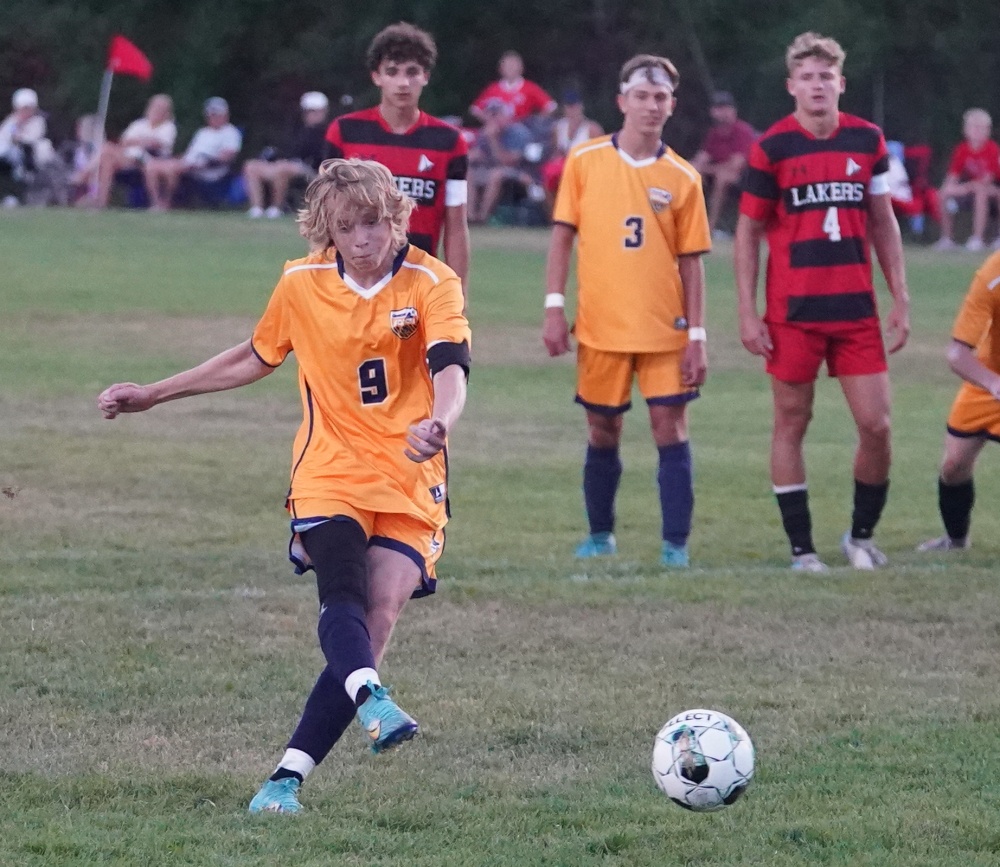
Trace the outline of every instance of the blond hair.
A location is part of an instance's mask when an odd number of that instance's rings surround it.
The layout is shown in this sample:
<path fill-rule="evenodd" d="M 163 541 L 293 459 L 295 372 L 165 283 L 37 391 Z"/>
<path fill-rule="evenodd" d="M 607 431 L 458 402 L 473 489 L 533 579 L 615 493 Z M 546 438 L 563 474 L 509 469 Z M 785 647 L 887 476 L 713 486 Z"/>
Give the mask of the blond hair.
<path fill-rule="evenodd" d="M 786 51 L 786 65 L 790 75 L 800 63 L 811 57 L 825 62 L 834 66 L 841 71 L 846 58 L 846 53 L 837 41 L 832 38 L 810 31 L 797 36 Z"/>
<path fill-rule="evenodd" d="M 394 250 L 400 250 L 407 242 L 407 230 L 414 203 L 412 199 L 400 192 L 390 171 L 378 162 L 353 158 L 325 160 L 320 167 L 318 175 L 307 187 L 304 198 L 304 205 L 297 215 L 300 232 L 308 241 L 312 251 L 326 250 L 334 246 L 333 233 L 338 223 L 354 221 L 361 213 L 372 215 L 377 221 L 389 220 Z"/>

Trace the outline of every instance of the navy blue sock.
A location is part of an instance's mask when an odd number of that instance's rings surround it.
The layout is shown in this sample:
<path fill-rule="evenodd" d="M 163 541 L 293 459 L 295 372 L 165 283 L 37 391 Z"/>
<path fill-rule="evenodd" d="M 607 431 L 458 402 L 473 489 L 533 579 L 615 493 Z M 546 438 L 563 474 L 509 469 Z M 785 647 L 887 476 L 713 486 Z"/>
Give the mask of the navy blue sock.
<path fill-rule="evenodd" d="M 687 441 L 658 447 L 659 457 L 659 464 L 657 476 L 662 516 L 662 539 L 676 546 L 686 546 L 691 529 L 694 500 L 692 463 L 689 443 Z"/>
<path fill-rule="evenodd" d="M 591 534 L 612 532 L 615 524 L 615 499 L 622 471 L 622 465 L 617 447 L 604 448 L 588 445 L 587 449 L 583 475 L 583 488 L 585 504 Z"/>
<path fill-rule="evenodd" d="M 340 684 L 342 689 L 348 675 L 359 669 L 376 667 L 363 605 L 359 602 L 349 601 L 329 602 L 320 615 L 318 629 L 319 642 L 331 672 Z"/>
<path fill-rule="evenodd" d="M 320 675 L 306 703 L 300 720 L 287 746 L 288 749 L 296 749 L 306 753 L 318 764 L 322 762 L 350 724 L 355 715 L 355 704 L 346 693 L 342 679 L 338 681 L 327 666 Z"/>

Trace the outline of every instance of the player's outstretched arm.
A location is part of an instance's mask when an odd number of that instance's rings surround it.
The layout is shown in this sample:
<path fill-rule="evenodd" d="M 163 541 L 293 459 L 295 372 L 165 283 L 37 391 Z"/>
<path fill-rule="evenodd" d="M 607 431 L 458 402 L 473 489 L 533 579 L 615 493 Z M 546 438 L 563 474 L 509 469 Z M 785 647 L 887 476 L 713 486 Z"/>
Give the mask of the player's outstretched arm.
<path fill-rule="evenodd" d="M 118 383 L 104 390 L 98 397 L 98 407 L 106 419 L 112 419 L 121 413 L 142 412 L 167 401 L 195 395 L 231 389 L 254 382 L 271 373 L 274 369 L 261 362 L 252 350 L 250 339 L 193 368 L 152 384 L 143 386 L 135 383 Z"/>
<path fill-rule="evenodd" d="M 467 386 L 465 369 L 456 364 L 451 364 L 438 372 L 433 376 L 434 398 L 431 417 L 410 426 L 407 442 L 410 447 L 404 451 L 407 457 L 414 462 L 423 462 L 433 457 L 441 451 L 446 444 L 448 434 L 460 417 L 466 401 Z"/>
<path fill-rule="evenodd" d="M 893 300 L 893 305 L 885 321 L 889 335 L 887 350 L 890 354 L 902 349 L 908 339 L 910 331 L 909 298 L 906 279 L 904 257 L 900 230 L 892 207 L 890 194 L 870 195 L 869 212 L 869 236 Z"/>
<path fill-rule="evenodd" d="M 569 271 L 571 255 L 576 231 L 573 227 L 563 223 L 554 223 L 552 231 L 546 265 L 546 295 L 542 338 L 549 355 L 553 357 L 567 353 L 570 349 L 568 322 L 565 315 L 565 289 Z"/>
<path fill-rule="evenodd" d="M 770 359 L 773 350 L 768 330 L 757 309 L 757 287 L 759 271 L 759 253 L 764 234 L 764 223 L 741 214 L 738 218 L 734 240 L 734 268 L 738 302 L 738 313 L 741 341 L 749 352 Z"/>

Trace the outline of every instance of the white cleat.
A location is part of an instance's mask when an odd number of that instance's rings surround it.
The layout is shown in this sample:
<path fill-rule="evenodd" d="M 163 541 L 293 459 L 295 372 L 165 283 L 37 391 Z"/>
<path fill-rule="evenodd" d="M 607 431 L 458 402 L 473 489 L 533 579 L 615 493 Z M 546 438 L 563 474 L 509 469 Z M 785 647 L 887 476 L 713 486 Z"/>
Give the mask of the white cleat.
<path fill-rule="evenodd" d="M 851 536 L 849 530 L 843 537 L 841 543 L 841 549 L 847 558 L 852 568 L 869 571 L 887 565 L 888 560 L 885 554 L 878 549 L 870 539 L 856 539 Z"/>
<path fill-rule="evenodd" d="M 957 550 L 964 550 L 970 548 L 970 542 L 968 537 L 960 539 L 954 539 L 947 535 L 935 538 L 926 541 L 917 546 L 917 551 L 925 553 L 930 552 L 943 552 Z"/>
<path fill-rule="evenodd" d="M 824 573 L 829 571 L 829 567 L 821 561 L 816 553 L 808 553 L 793 557 L 791 566 L 792 570 L 813 573 Z"/>

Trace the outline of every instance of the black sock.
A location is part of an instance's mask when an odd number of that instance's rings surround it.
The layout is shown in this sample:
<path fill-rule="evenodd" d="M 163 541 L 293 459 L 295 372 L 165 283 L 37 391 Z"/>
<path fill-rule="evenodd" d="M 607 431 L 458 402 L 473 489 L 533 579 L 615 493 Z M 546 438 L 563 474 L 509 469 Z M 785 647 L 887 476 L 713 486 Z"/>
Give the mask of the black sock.
<path fill-rule="evenodd" d="M 355 707 L 359 709 L 372 694 L 371 690 L 366 686 L 362 686 L 358 691 L 355 700 Z"/>
<path fill-rule="evenodd" d="M 296 778 L 301 784 L 304 780 L 303 774 L 281 767 L 280 767 L 270 776 L 269 780 L 276 781 L 287 778 Z"/>
<path fill-rule="evenodd" d="M 949 485 L 939 479 L 938 484 L 939 506 L 941 516 L 948 536 L 954 540 L 963 540 L 968 537 L 971 519 L 971 511 L 975 501 L 974 483 L 972 479 L 953 485 Z"/>
<path fill-rule="evenodd" d="M 808 493 L 806 487 L 800 489 L 776 493 L 776 497 L 781 515 L 783 526 L 791 546 L 792 555 L 796 557 L 804 554 L 815 553 L 815 549 L 812 538 L 811 516 L 808 505 Z"/>
<path fill-rule="evenodd" d="M 868 484 L 855 480 L 854 487 L 854 505 L 852 519 L 851 537 L 857 539 L 871 539 L 886 502 L 889 485 L 888 480 L 881 484 Z"/>

